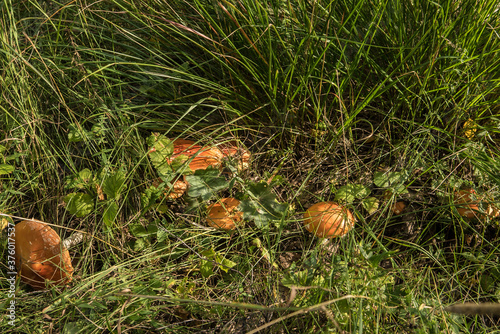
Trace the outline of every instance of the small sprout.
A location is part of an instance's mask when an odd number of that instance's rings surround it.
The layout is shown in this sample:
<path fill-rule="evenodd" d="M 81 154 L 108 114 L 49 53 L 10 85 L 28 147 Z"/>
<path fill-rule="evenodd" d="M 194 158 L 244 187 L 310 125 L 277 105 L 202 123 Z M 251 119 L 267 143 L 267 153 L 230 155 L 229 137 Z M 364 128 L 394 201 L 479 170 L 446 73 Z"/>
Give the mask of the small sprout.
<path fill-rule="evenodd" d="M 344 236 L 348 231 L 354 227 L 355 219 L 351 212 L 347 208 L 332 202 L 320 202 L 310 207 L 304 214 L 304 224 L 306 229 L 310 232 L 321 238 L 331 238 Z"/>
<path fill-rule="evenodd" d="M 211 204 L 208 208 L 207 222 L 210 226 L 219 229 L 228 230 L 234 230 L 237 224 L 241 222 L 243 218 L 243 213 L 238 210 L 239 200 L 232 198 L 222 198 L 219 202 Z"/>

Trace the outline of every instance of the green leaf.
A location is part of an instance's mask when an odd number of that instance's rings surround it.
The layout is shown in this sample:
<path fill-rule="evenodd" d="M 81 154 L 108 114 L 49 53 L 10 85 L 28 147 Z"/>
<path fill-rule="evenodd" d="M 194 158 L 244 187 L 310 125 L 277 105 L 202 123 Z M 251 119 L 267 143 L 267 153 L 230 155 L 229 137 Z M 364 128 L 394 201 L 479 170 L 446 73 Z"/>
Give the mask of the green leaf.
<path fill-rule="evenodd" d="M 140 238 L 141 237 L 147 237 L 152 235 L 156 235 L 158 231 L 158 228 L 156 224 L 152 223 L 145 227 L 139 223 L 133 223 L 129 225 L 129 227 L 130 233 L 136 237 Z"/>
<path fill-rule="evenodd" d="M 226 258 L 219 254 L 216 254 L 216 258 L 215 259 L 216 261 L 219 265 L 220 269 L 227 273 L 230 269 L 236 266 L 236 263 Z"/>
<path fill-rule="evenodd" d="M 78 217 L 83 217 L 91 213 L 93 209 L 94 205 L 93 199 L 90 195 L 83 193 L 69 193 L 63 200 L 67 203 L 66 208 L 70 213 L 75 215 Z"/>
<path fill-rule="evenodd" d="M 196 198 L 201 198 L 202 201 L 206 201 L 210 199 L 215 193 L 228 187 L 229 182 L 225 178 L 224 176 L 220 176 L 220 171 L 216 169 L 209 168 L 205 170 L 197 170 L 194 175 L 190 175 L 186 176 L 186 180 L 189 185 L 188 196 Z"/>
<path fill-rule="evenodd" d="M 173 153 L 174 149 L 174 145 L 168 138 L 163 135 L 154 134 L 147 138 L 147 142 L 150 148 L 149 153 L 149 157 L 153 165 L 157 170 L 160 175 L 171 173 L 172 169 L 167 160 Z"/>
<path fill-rule="evenodd" d="M 257 226 L 257 227 L 262 228 L 266 227 L 270 221 L 279 220 L 288 209 L 288 204 L 277 202 L 276 197 L 272 192 L 267 183 L 261 182 L 262 183 L 252 184 L 248 186 L 247 192 L 251 197 L 242 201 L 239 207 L 243 213 L 244 220 L 253 220 Z"/>
<path fill-rule="evenodd" d="M 111 201 L 105 210 L 103 216 L 103 220 L 105 224 L 109 227 L 112 227 L 113 224 L 116 219 L 118 212 L 119 209 L 117 204 L 115 201 Z"/>
<path fill-rule="evenodd" d="M 153 186 L 149 186 L 141 195 L 141 207 L 144 211 L 152 207 L 160 197 L 162 192 L 163 191 L 158 188 Z"/>
<path fill-rule="evenodd" d="M 92 178 L 92 172 L 88 169 L 86 168 L 78 172 L 78 176 L 83 182 L 88 183 Z"/>
<path fill-rule="evenodd" d="M 75 125 L 76 124 L 70 124 L 69 127 L 68 138 L 69 142 L 79 142 L 83 140 L 85 136 L 89 136 L 88 135 L 87 131 L 80 127 Z"/>
<path fill-rule="evenodd" d="M 14 171 L 15 170 L 14 166 L 6 164 L 0 164 L 0 175 L 8 174 Z"/>
<path fill-rule="evenodd" d="M 403 176 L 401 172 L 375 172 L 374 175 L 374 183 L 377 187 L 386 188 L 401 184 L 404 180 Z"/>
<path fill-rule="evenodd" d="M 149 245 L 150 244 L 148 240 L 144 238 L 140 238 L 136 240 L 135 241 L 133 245 L 133 249 L 135 252 L 139 252 L 147 248 Z"/>
<path fill-rule="evenodd" d="M 200 271 L 201 275 L 205 278 L 209 278 L 210 276 L 214 274 L 213 269 L 213 263 L 210 261 L 204 260 L 200 260 Z"/>
<path fill-rule="evenodd" d="M 88 169 L 86 168 L 75 174 L 66 177 L 65 184 L 65 188 L 70 189 L 74 188 L 79 189 L 85 189 L 89 184 L 92 180 L 93 176 L 92 172 Z"/>
<path fill-rule="evenodd" d="M 103 192 L 109 197 L 107 198 L 115 199 L 119 199 L 121 192 L 122 192 L 126 189 L 125 180 L 125 174 L 122 172 L 117 172 L 107 178 L 104 183 L 102 187 Z"/>
<path fill-rule="evenodd" d="M 2 154 L 6 151 L 6 147 L 2 145 L 0 145 L 0 154 Z"/>
<path fill-rule="evenodd" d="M 352 184 L 348 184 L 341 187 L 336 191 L 335 198 L 336 201 L 346 203 L 351 203 L 354 201 L 355 197 L 353 186 Z"/>
<path fill-rule="evenodd" d="M 371 214 L 378 210 L 379 206 L 379 202 L 377 198 L 373 197 L 369 197 L 365 199 L 361 202 L 366 211 L 367 210 L 369 214 Z"/>

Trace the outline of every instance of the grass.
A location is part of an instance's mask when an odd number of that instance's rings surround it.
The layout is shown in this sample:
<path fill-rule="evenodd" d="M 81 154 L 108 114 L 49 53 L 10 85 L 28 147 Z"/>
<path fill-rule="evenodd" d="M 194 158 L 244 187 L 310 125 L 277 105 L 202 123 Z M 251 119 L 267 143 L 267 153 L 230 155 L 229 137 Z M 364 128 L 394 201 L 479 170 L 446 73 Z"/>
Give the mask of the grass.
<path fill-rule="evenodd" d="M 497 333 L 499 318 L 485 314 L 460 315 L 447 312 L 442 308 L 459 302 L 498 302 L 500 281 L 497 219 L 466 220 L 459 216 L 452 198 L 457 189 L 471 187 L 497 201 L 499 192 L 500 32 L 500 12 L 497 1 L 280 1 L 76 1 L 0 1 L 0 144 L 3 148 L 0 181 L 0 211 L 17 217 L 34 218 L 56 225 L 63 238 L 83 229 L 93 237 L 69 251 L 74 258 L 75 277 L 69 288 L 37 292 L 19 282 L 16 292 L 16 330 L 1 319 L 1 332 L 171 333 L 240 333 L 261 329 L 261 333 L 429 333 Z M 161 200 L 150 185 L 161 173 L 148 156 L 147 138 L 153 133 L 210 143 L 236 138 L 253 153 L 251 168 L 215 194 L 208 190 L 201 205 L 190 195 L 174 202 Z M 348 203 L 358 220 L 353 232 L 326 245 L 302 228 L 302 213 L 315 202 L 336 199 L 343 186 L 361 184 L 371 192 Z M 232 235 L 204 228 L 204 205 L 226 195 L 245 199 L 247 224 Z M 0 296 L 2 310 L 9 304 L 7 266 L 3 263 Z M 406 201 L 403 215 L 391 215 L 389 206 L 396 200 Z M 368 196 L 378 198 L 379 209 L 369 214 L 364 205 Z M 270 223 L 251 210 L 257 207 L 276 213 Z M 5 231 L 2 237 L 2 258 L 7 259 L 8 242 Z M 395 178 L 374 183 L 378 171 Z M 210 178 L 211 186 L 224 184 L 224 177 Z M 84 205 L 82 211 L 71 210 L 71 202 Z M 381 200 L 388 189 L 393 194 L 388 201 Z M 98 189 L 105 191 L 105 199 L 100 201 Z M 209 176 L 201 175 L 197 181 L 208 182 Z M 270 187 L 258 183 L 272 178 Z"/>

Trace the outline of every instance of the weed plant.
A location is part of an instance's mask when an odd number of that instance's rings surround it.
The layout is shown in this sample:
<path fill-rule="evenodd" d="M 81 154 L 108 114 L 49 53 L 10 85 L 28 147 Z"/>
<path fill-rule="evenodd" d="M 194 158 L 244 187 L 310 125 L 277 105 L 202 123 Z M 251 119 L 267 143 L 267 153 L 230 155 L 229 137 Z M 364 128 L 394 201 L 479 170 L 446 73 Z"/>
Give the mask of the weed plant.
<path fill-rule="evenodd" d="M 0 0 L 0 212 L 10 216 L 38 219 L 55 225 L 62 238 L 83 230 L 91 237 L 69 251 L 74 258 L 75 276 L 69 287 L 35 291 L 20 281 L 16 289 L 16 327 L 10 326 L 2 313 L 0 332 L 53 333 L 487 333 L 498 332 L 498 318 L 490 314 L 453 314 L 443 308 L 461 302 L 499 302 L 500 282 L 498 219 L 489 217 L 467 220 L 459 215 L 453 197 L 458 188 L 474 188 L 495 205 L 499 198 L 500 60 L 500 8 L 496 0 L 427 0 L 259 1 L 144 0 L 68 1 Z M 166 187 L 174 181 L 151 161 L 147 139 L 153 134 L 174 138 L 188 138 L 205 145 L 234 139 L 252 151 L 251 168 L 235 177 L 198 173 L 190 177 L 202 184 L 212 175 L 203 195 L 193 192 L 176 201 L 167 201 L 152 183 L 160 177 Z M 345 200 L 358 219 L 354 231 L 327 244 L 309 234 L 301 225 L 302 213 L 316 201 Z M 241 198 L 252 213 L 234 235 L 205 228 L 205 206 L 227 195 Z M 6 260 L 1 262 L 0 303 L 3 313 L 9 304 Z M 393 202 L 402 200 L 407 205 L 402 215 L 391 214 Z M 3 259 L 7 259 L 8 241 L 4 230 L 0 248 Z"/>

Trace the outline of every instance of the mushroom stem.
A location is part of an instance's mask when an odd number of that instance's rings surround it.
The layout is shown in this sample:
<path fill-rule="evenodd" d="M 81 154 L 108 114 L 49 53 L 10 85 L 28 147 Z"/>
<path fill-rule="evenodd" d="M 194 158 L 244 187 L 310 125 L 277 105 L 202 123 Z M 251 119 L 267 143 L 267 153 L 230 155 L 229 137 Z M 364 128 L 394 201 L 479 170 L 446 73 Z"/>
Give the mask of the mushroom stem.
<path fill-rule="evenodd" d="M 65 248 L 69 250 L 71 248 L 79 244 L 85 240 L 86 238 L 84 233 L 80 232 L 75 232 L 70 236 L 63 240 L 62 243 Z"/>

